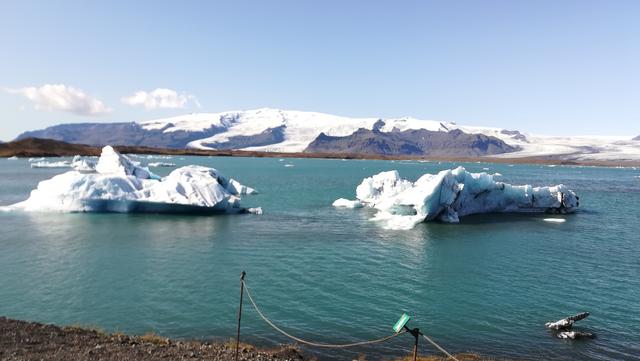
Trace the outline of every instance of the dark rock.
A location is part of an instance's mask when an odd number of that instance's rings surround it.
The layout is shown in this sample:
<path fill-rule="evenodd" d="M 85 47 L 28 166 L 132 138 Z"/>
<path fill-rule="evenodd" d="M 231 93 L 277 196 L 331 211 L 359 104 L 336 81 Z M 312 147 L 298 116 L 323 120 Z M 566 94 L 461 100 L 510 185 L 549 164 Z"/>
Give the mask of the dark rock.
<path fill-rule="evenodd" d="M 524 141 L 525 142 L 529 142 L 525 135 L 516 130 L 506 130 L 506 129 L 501 131 L 501 134 L 509 135 L 512 138 L 516 140 Z"/>
<path fill-rule="evenodd" d="M 15 140 L 20 140 L 28 138 L 41 138 L 57 140 L 77 144 L 84 144 L 96 146 L 113 145 L 145 146 L 150 147 L 177 148 L 185 148 L 188 143 L 195 140 L 209 137 L 224 131 L 226 128 L 213 126 L 203 131 L 178 131 L 163 133 L 170 124 L 160 129 L 146 130 L 139 123 L 131 122 L 129 123 L 90 123 L 62 124 L 38 130 L 23 133 Z"/>
<path fill-rule="evenodd" d="M 304 152 L 323 153 L 336 153 L 365 154 L 423 156 L 425 155 L 436 156 L 480 156 L 505 153 L 516 151 L 517 147 L 510 146 L 500 139 L 480 134 L 468 134 L 456 129 L 447 132 L 431 131 L 423 129 L 386 132 L 370 130 L 362 128 L 350 135 L 341 137 L 329 136 L 322 133 L 306 148 Z"/>

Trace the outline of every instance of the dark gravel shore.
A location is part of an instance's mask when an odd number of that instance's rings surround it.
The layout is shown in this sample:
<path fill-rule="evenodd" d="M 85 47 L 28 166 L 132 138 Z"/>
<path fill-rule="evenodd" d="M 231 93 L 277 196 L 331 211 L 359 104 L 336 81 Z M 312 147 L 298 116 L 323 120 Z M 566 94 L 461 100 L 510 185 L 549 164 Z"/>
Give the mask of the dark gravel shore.
<path fill-rule="evenodd" d="M 211 343 L 190 341 L 186 342 L 175 341 L 153 335 L 137 336 L 130 336 L 122 334 L 108 334 L 103 332 L 77 327 L 66 327 L 14 320 L 0 317 L 0 360 L 120 360 L 124 361 L 131 360 L 234 360 L 235 345 L 220 343 Z M 292 347 L 269 350 L 261 350 L 249 345 L 240 345 L 240 360 L 249 361 L 283 361 L 288 360 L 293 361 L 304 360 L 300 352 Z"/>

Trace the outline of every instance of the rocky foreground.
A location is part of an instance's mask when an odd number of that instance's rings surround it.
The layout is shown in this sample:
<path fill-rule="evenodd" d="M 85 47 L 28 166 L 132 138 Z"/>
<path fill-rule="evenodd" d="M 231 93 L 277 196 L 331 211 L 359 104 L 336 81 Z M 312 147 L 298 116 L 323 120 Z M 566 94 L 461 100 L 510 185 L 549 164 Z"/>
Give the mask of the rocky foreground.
<path fill-rule="evenodd" d="M 177 341 L 151 334 L 140 336 L 131 336 L 120 333 L 109 334 L 103 331 L 75 326 L 60 327 L 53 325 L 22 321 L 0 317 L 0 361 L 34 360 L 61 361 L 81 360 L 94 361 L 109 361 L 194 360 L 235 361 L 235 342 L 215 343 L 193 341 Z M 312 356 L 304 356 L 295 346 L 284 346 L 273 349 L 261 349 L 241 342 L 239 357 L 240 361 L 293 361 L 318 360 Z M 454 356 L 460 361 L 496 361 L 497 359 L 483 357 L 473 353 L 461 353 Z M 444 355 L 419 356 L 417 361 L 450 361 Z M 355 361 L 366 361 L 370 355 L 361 354 Z M 413 361 L 412 356 L 407 356 L 394 361 Z M 379 359 L 375 356 L 370 359 Z"/>
<path fill-rule="evenodd" d="M 66 327 L 14 320 L 0 317 L 0 360 L 6 361 L 21 360 L 115 360 L 122 361 L 139 360 L 234 360 L 235 345 L 230 343 L 213 343 L 189 341 L 187 342 L 175 341 L 154 335 L 132 336 L 117 333 L 113 334 L 77 327 Z M 292 346 L 269 350 L 261 350 L 249 345 L 241 344 L 239 359 L 245 361 L 298 361 L 304 359 L 300 352 Z"/>

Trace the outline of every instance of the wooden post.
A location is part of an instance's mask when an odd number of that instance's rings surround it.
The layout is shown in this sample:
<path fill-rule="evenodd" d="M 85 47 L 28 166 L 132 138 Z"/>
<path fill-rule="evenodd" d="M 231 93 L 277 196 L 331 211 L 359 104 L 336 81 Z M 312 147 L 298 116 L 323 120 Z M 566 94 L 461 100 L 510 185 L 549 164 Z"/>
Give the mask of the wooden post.
<path fill-rule="evenodd" d="M 239 353 L 240 331 L 243 300 L 244 288 L 244 280 L 246 275 L 246 271 L 242 271 L 240 279 L 241 284 L 240 291 L 240 299 L 238 315 L 237 328 L 236 346 L 235 355 L 235 361 L 238 361 Z"/>

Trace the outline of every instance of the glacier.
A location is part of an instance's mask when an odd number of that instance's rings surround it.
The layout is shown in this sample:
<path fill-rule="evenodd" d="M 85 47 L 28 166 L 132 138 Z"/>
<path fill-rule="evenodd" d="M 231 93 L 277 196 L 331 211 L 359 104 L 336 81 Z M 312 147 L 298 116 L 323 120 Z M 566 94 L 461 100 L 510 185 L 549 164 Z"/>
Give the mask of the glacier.
<path fill-rule="evenodd" d="M 73 163 L 78 163 L 81 170 L 71 170 L 40 182 L 25 201 L 6 207 L 5 210 L 74 212 L 118 212 L 122 213 L 135 212 L 166 213 L 261 213 L 260 208 L 246 209 L 241 206 L 239 195 L 257 193 L 254 189 L 243 185 L 236 180 L 228 179 L 215 169 L 196 165 L 186 166 L 173 170 L 167 177 L 162 178 L 116 151 L 110 146 L 105 146 L 96 165 L 87 162 L 80 167 L 82 159 L 76 158 Z"/>
<path fill-rule="evenodd" d="M 530 212 L 565 214 L 574 212 L 579 207 L 579 198 L 574 192 L 563 185 L 536 187 L 529 185 L 513 185 L 494 180 L 494 175 L 485 173 L 470 173 L 462 167 L 444 170 L 436 174 L 425 174 L 414 182 L 401 178 L 397 171 L 387 171 L 365 178 L 356 189 L 357 202 L 378 210 L 373 219 L 388 229 L 411 229 L 418 223 L 432 220 L 458 224 L 460 217 L 482 213 Z M 334 202 L 334 206 L 344 206 L 349 204 L 349 200 L 341 199 Z"/>

